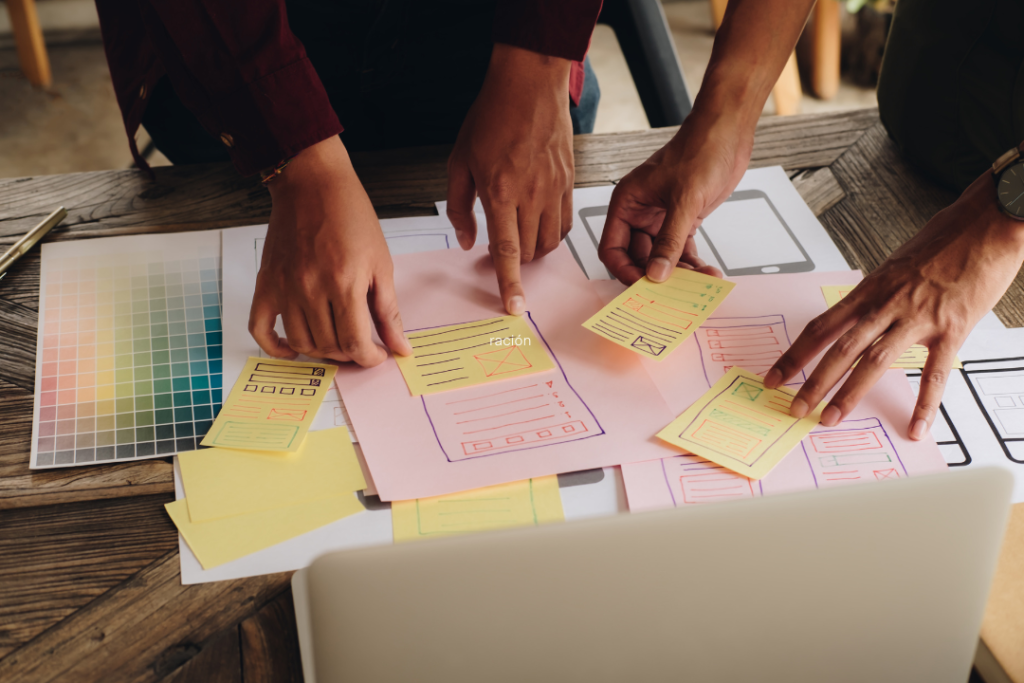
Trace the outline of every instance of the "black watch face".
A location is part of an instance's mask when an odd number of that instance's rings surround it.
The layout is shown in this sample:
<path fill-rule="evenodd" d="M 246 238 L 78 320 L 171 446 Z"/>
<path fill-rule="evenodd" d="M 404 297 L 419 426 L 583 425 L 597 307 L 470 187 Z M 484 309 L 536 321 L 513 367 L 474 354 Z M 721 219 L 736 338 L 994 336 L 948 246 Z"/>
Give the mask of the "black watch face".
<path fill-rule="evenodd" d="M 1018 218 L 1024 219 L 1024 162 L 1013 165 L 1003 171 L 1000 177 L 997 190 L 999 202 L 1005 211 Z"/>

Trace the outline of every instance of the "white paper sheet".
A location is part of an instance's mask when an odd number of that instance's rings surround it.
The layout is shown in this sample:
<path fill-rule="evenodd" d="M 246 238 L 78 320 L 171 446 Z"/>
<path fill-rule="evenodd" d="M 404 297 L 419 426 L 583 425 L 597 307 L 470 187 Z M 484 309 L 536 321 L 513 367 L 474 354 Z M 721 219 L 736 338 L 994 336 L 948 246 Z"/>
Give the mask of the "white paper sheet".
<path fill-rule="evenodd" d="M 695 237 L 701 259 L 723 270 L 727 276 L 763 273 L 849 270 L 849 266 L 830 237 L 796 190 L 783 169 L 777 166 L 747 170 L 731 198 L 708 217 Z M 614 185 L 575 189 L 573 195 L 573 230 L 566 239 L 576 259 L 590 279 L 613 279 L 598 258 L 597 246 L 602 235 L 608 206 Z M 482 232 L 485 224 L 479 199 L 474 209 Z M 447 202 L 435 202 L 440 216 L 446 215 Z"/>
<path fill-rule="evenodd" d="M 952 370 L 944 392 L 940 413 L 933 424 L 932 432 L 949 466 L 953 471 L 981 465 L 997 466 L 1012 472 L 1015 478 L 1014 503 L 1024 502 L 1024 328 L 995 329 L 979 325 L 971 335 L 959 355 L 965 367 Z M 920 387 L 920 372 L 907 372 L 915 393 Z"/>

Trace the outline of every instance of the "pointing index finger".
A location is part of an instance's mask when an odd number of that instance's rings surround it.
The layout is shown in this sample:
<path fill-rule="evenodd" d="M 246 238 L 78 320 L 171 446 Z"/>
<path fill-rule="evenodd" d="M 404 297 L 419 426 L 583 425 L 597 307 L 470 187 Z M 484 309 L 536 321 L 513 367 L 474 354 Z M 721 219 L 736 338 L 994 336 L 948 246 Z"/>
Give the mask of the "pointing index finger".
<path fill-rule="evenodd" d="M 485 200 L 484 205 L 489 237 L 489 249 L 496 271 L 501 299 L 507 312 L 513 315 L 521 315 L 525 310 L 525 294 L 522 287 L 520 271 L 521 251 L 516 208 L 510 204 L 494 204 Z"/>

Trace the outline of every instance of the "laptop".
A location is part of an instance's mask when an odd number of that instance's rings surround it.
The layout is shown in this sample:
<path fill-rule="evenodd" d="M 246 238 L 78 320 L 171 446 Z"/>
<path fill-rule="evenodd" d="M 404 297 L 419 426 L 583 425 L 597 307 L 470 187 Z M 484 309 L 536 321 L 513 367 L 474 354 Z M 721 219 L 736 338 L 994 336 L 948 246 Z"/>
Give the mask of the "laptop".
<path fill-rule="evenodd" d="M 1013 477 L 999 469 L 972 470 L 740 501 L 440 539 L 327 554 L 293 577 L 293 589 L 305 675 L 308 682 L 473 681 L 676 681 L 895 682 L 964 683 L 968 678 L 1008 513 Z"/>

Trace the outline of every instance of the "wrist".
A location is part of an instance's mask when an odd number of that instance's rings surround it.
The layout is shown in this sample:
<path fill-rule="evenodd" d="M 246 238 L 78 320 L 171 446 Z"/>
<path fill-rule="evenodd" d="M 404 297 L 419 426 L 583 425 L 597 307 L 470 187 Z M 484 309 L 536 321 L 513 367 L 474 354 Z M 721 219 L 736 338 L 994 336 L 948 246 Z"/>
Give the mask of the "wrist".
<path fill-rule="evenodd" d="M 568 91 L 571 62 L 567 59 L 542 54 L 511 45 L 496 43 L 493 48 L 485 85 L 502 87 L 518 94 L 524 90 L 532 91 L 543 90 L 565 97 Z"/>
<path fill-rule="evenodd" d="M 1024 256 L 1024 222 L 1009 216 L 999 205 L 997 195 L 997 186 L 998 178 L 990 171 L 986 171 L 965 190 L 955 204 L 962 204 L 965 212 L 976 217 L 977 222 L 993 242 L 1002 248 L 1012 250 Z"/>
<path fill-rule="evenodd" d="M 338 136 L 332 136 L 303 150 L 289 160 L 287 167 L 271 182 L 266 185 L 270 191 L 272 199 L 278 196 L 295 193 L 296 189 L 329 184 L 333 181 L 355 175 L 346 148 Z"/>

